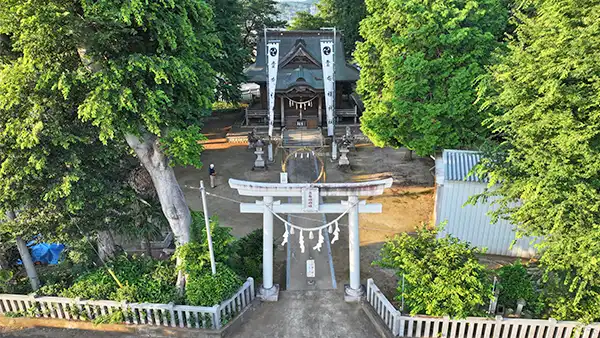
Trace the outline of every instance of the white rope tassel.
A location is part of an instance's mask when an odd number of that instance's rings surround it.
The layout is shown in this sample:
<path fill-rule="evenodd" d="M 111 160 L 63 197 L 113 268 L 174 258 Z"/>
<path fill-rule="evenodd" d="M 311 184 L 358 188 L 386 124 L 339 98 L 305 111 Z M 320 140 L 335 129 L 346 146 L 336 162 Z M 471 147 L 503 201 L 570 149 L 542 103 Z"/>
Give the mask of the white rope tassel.
<path fill-rule="evenodd" d="M 289 237 L 287 226 L 286 224 L 286 229 L 283 235 L 283 240 L 281 244 L 281 246 L 283 246 L 288 243 L 288 235 Z"/>
<path fill-rule="evenodd" d="M 314 239 L 313 231 L 310 231 L 309 235 L 309 239 L 312 239 L 310 240 Z"/>
<path fill-rule="evenodd" d="M 300 245 L 301 253 L 304 253 L 305 252 L 305 248 L 304 241 L 303 231 L 300 231 L 299 243 Z"/>
<path fill-rule="evenodd" d="M 332 244 L 334 244 L 339 238 L 339 233 L 340 231 L 338 222 L 336 220 L 335 225 L 335 229 L 333 235 L 334 235 L 332 240 L 331 243 Z"/>
<path fill-rule="evenodd" d="M 295 233 L 293 225 L 292 227 L 291 224 L 287 223 L 286 224 L 286 229 L 289 225 L 290 230 L 289 234 L 293 235 Z"/>
<path fill-rule="evenodd" d="M 328 229 L 328 231 L 330 234 L 333 233 L 333 225 L 334 224 L 330 223 Z"/>
<path fill-rule="evenodd" d="M 319 232 L 319 239 L 317 243 L 313 248 L 313 250 L 315 250 L 320 251 L 323 243 L 324 243 L 324 239 L 323 234 L 321 229 Z"/>

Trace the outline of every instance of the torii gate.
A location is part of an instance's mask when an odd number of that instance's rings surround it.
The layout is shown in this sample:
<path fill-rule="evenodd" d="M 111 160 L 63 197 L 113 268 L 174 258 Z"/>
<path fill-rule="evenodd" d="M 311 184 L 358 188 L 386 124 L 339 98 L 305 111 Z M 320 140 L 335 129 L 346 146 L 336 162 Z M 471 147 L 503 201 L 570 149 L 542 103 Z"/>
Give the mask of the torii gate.
<path fill-rule="evenodd" d="M 258 297 L 265 301 L 278 301 L 279 286 L 273 283 L 273 213 L 297 214 L 306 213 L 330 213 L 339 214 L 348 213 L 349 225 L 349 277 L 350 283 L 345 288 L 345 301 L 359 301 L 364 292 L 360 282 L 360 251 L 359 228 L 359 213 L 382 213 L 382 204 L 368 204 L 364 201 L 359 202 L 359 196 L 375 196 L 383 194 L 385 188 L 391 187 L 393 180 L 391 178 L 382 180 L 354 183 L 308 183 L 304 184 L 282 183 L 264 183 L 229 179 L 230 188 L 237 189 L 240 195 L 262 197 L 254 203 L 241 203 L 240 208 L 240 213 L 263 213 L 263 282 L 258 291 Z M 319 204 L 320 197 L 348 197 L 348 200 L 340 203 L 329 203 Z M 274 201 L 274 197 L 302 197 L 302 203 L 281 203 L 281 201 Z"/>

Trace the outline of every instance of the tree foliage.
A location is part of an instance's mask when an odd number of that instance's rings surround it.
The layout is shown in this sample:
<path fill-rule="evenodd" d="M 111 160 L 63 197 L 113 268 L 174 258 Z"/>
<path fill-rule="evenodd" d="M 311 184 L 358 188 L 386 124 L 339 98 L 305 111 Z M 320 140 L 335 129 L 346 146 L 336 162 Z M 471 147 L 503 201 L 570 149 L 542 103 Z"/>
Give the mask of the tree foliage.
<path fill-rule="evenodd" d="M 0 59 L 0 166 L 0 211 L 3 216 L 6 211 L 18 211 L 19 217 L 12 221 L 2 223 L 5 241 L 20 235 L 26 238 L 42 233 L 48 240 L 59 240 L 64 243 L 81 236 L 81 231 L 92 234 L 96 231 L 109 229 L 119 223 L 127 212 L 125 208 L 134 197 L 133 191 L 126 185 L 126 174 L 133 166 L 128 160 L 122 144 L 103 145 L 99 140 L 97 128 L 82 122 L 77 117 L 77 106 L 73 101 L 82 98 L 84 92 L 79 88 L 72 88 L 71 95 L 75 100 L 65 99 L 64 86 L 67 78 L 75 75 L 75 71 L 63 66 L 78 64 L 79 58 L 61 41 L 49 39 L 61 32 L 50 32 L 48 26 L 58 25 L 60 17 L 54 16 L 56 8 L 50 7 L 46 10 L 30 9 L 11 1 L 1 1 L 0 6 L 9 10 L 0 12 L 0 33 L 4 38 L 0 53 L 5 56 Z M 24 10 L 32 21 L 42 16 L 46 19 L 42 25 L 16 20 L 10 10 Z"/>
<path fill-rule="evenodd" d="M 510 40 L 507 53 L 500 58 L 500 63 L 491 67 L 490 74 L 482 83 L 481 94 L 494 117 L 489 120 L 490 128 L 504 140 L 483 163 L 483 170 L 489 173 L 490 185 L 497 185 L 497 189 L 488 191 L 487 196 L 499 196 L 499 209 L 495 216 L 509 218 L 520 233 L 531 236 L 543 236 L 539 248 L 541 252 L 540 262 L 546 273 L 546 284 L 553 289 L 547 300 L 553 318 L 586 321 L 600 320 L 600 169 L 600 95 L 600 4 L 595 1 L 560 0 L 556 1 L 534 1 L 534 15 L 517 14 L 518 23 L 515 36 Z"/>
<path fill-rule="evenodd" d="M 343 39 L 344 49 L 347 57 L 350 58 L 356 47 L 356 42 L 362 41 L 359 30 L 360 23 L 367 15 L 365 0 L 320 0 L 317 5 L 319 14 L 325 21 L 330 23 L 330 26 L 334 26 L 338 29 L 342 31 L 344 37 Z"/>
<path fill-rule="evenodd" d="M 286 22 L 282 20 L 278 20 L 279 11 L 277 7 L 277 2 L 273 0 L 241 0 L 244 12 L 242 33 L 244 46 L 250 51 L 253 52 L 256 48 L 257 41 L 259 36 L 262 36 L 264 28 L 276 28 L 285 26 Z"/>
<path fill-rule="evenodd" d="M 460 318 L 480 314 L 480 307 L 490 300 L 493 294 L 488 272 L 483 264 L 479 263 L 476 256 L 481 251 L 453 237 L 436 238 L 438 230 L 423 226 L 417 229 L 417 235 L 413 237 L 405 233 L 396 236 L 385 243 L 381 253 L 381 260 L 375 263 L 383 267 L 395 269 L 399 278 L 405 277 L 405 289 L 402 293 L 402 282 L 399 283 L 397 300 L 401 300 L 403 294 L 406 307 L 412 315 L 423 314 L 438 316 L 448 315 Z"/>
<path fill-rule="evenodd" d="M 361 78 L 356 86 L 365 104 L 365 111 L 361 120 L 362 130 L 378 146 L 405 146 L 421 155 L 428 155 L 441 148 L 460 148 L 478 143 L 487 133 L 481 124 L 485 115 L 478 110 L 474 85 L 475 79 L 484 73 L 484 67 L 492 62 L 491 53 L 501 45 L 500 40 L 507 24 L 508 11 L 501 0 L 437 0 L 431 1 L 367 0 L 368 17 L 361 22 L 360 31 L 365 41 L 359 43 L 354 55 L 361 68 Z"/>
<path fill-rule="evenodd" d="M 295 17 L 293 19 L 288 25 L 288 30 L 318 30 L 323 27 L 330 27 L 331 23 L 326 19 L 319 15 L 313 15 L 307 12 L 297 12 Z"/>
<path fill-rule="evenodd" d="M 214 21 L 216 32 L 220 42 L 219 51 L 211 63 L 211 65 L 217 74 L 217 89 L 216 98 L 223 101 L 232 102 L 238 102 L 241 98 L 240 85 L 246 80 L 243 71 L 244 65 L 250 61 L 251 57 L 251 52 L 243 43 L 242 28 L 244 24 L 244 8 L 240 0 L 211 0 L 210 2 L 214 15 Z"/>

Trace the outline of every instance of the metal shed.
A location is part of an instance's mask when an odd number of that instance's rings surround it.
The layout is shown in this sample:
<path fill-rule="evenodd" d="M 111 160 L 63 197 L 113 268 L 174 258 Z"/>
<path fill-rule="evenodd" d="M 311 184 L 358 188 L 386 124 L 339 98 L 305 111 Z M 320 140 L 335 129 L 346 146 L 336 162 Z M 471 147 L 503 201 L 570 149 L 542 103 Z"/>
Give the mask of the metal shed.
<path fill-rule="evenodd" d="M 437 157 L 435 163 L 436 182 L 435 215 L 436 224 L 447 222 L 444 228 L 437 236 L 445 236 L 449 234 L 462 240 L 470 242 L 474 246 L 487 249 L 488 254 L 528 258 L 533 257 L 536 252 L 534 248 L 534 239 L 529 237 L 519 239 L 511 248 L 511 244 L 515 239 L 514 226 L 507 221 L 501 219 L 493 225 L 488 213 L 496 208 L 490 199 L 486 202 L 480 202 L 475 205 L 465 205 L 469 197 L 483 192 L 487 185 L 487 178 L 482 178 L 469 174 L 470 170 L 481 160 L 481 152 L 460 150 L 444 150 L 441 157 Z"/>

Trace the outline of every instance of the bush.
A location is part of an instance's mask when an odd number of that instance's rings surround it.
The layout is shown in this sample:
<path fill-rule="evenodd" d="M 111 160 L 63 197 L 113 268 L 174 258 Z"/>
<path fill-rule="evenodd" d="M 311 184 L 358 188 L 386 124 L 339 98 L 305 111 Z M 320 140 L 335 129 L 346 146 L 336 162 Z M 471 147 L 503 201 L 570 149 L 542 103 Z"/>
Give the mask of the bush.
<path fill-rule="evenodd" d="M 476 256 L 481 251 L 453 237 L 436 238 L 437 228 L 428 229 L 423 226 L 417 229 L 417 236 L 413 237 L 407 234 L 398 235 L 385 243 L 381 253 L 381 260 L 375 263 L 383 267 L 395 269 L 400 279 L 404 274 L 405 282 L 404 299 L 406 307 L 412 315 L 419 314 L 425 314 L 435 316 L 449 315 L 453 317 L 463 318 L 469 316 L 482 314 L 481 307 L 492 299 L 493 294 L 488 272 L 485 266 L 479 263 Z M 397 300 L 402 300 L 402 287 L 399 283 Z"/>
<path fill-rule="evenodd" d="M 61 292 L 61 296 L 73 298 L 78 297 L 85 299 L 101 299 L 121 301 L 138 302 L 167 303 L 175 300 L 177 295 L 175 287 L 176 275 L 174 266 L 169 262 L 154 260 L 148 257 L 126 256 L 120 256 L 108 264 L 123 287 L 121 288 L 110 274 L 107 268 L 103 267 L 85 274 L 78 278 L 71 287 Z"/>
<path fill-rule="evenodd" d="M 192 212 L 191 237 L 191 241 L 184 245 L 178 247 L 173 259 L 180 258 L 182 262 L 181 268 L 185 273 L 198 276 L 204 273 L 204 270 L 210 267 L 210 255 L 206 233 L 204 215 L 199 212 Z M 231 234 L 231 228 L 223 227 L 219 226 L 218 218 L 214 216 L 210 220 L 211 233 L 215 258 L 216 262 L 227 263 L 234 252 L 234 245 L 235 239 Z"/>
<path fill-rule="evenodd" d="M 530 305 L 536 298 L 534 286 L 533 282 L 530 277 L 525 266 L 518 260 L 515 263 L 501 267 L 497 271 L 498 277 L 500 281 L 498 285 L 499 291 L 498 303 L 503 305 L 509 308 L 516 309 L 519 298 L 524 300 Z"/>
<path fill-rule="evenodd" d="M 244 237 L 243 237 L 236 241 L 235 246 L 235 253 L 230 260 L 229 264 L 233 270 L 237 272 L 239 276 L 246 277 L 253 277 L 258 283 L 262 278 L 262 269 L 261 269 L 263 253 L 263 238 L 262 229 L 256 229 Z"/>
<path fill-rule="evenodd" d="M 236 102 L 217 101 L 213 103 L 212 110 L 215 112 L 230 112 L 238 110 L 246 107 L 248 105 L 247 104 Z"/>
<path fill-rule="evenodd" d="M 243 283 L 239 276 L 230 268 L 223 264 L 217 264 L 217 273 L 213 276 L 210 269 L 205 270 L 201 275 L 190 275 L 187 282 L 185 295 L 187 305 L 205 306 L 214 306 L 229 298 L 236 293 Z"/>

